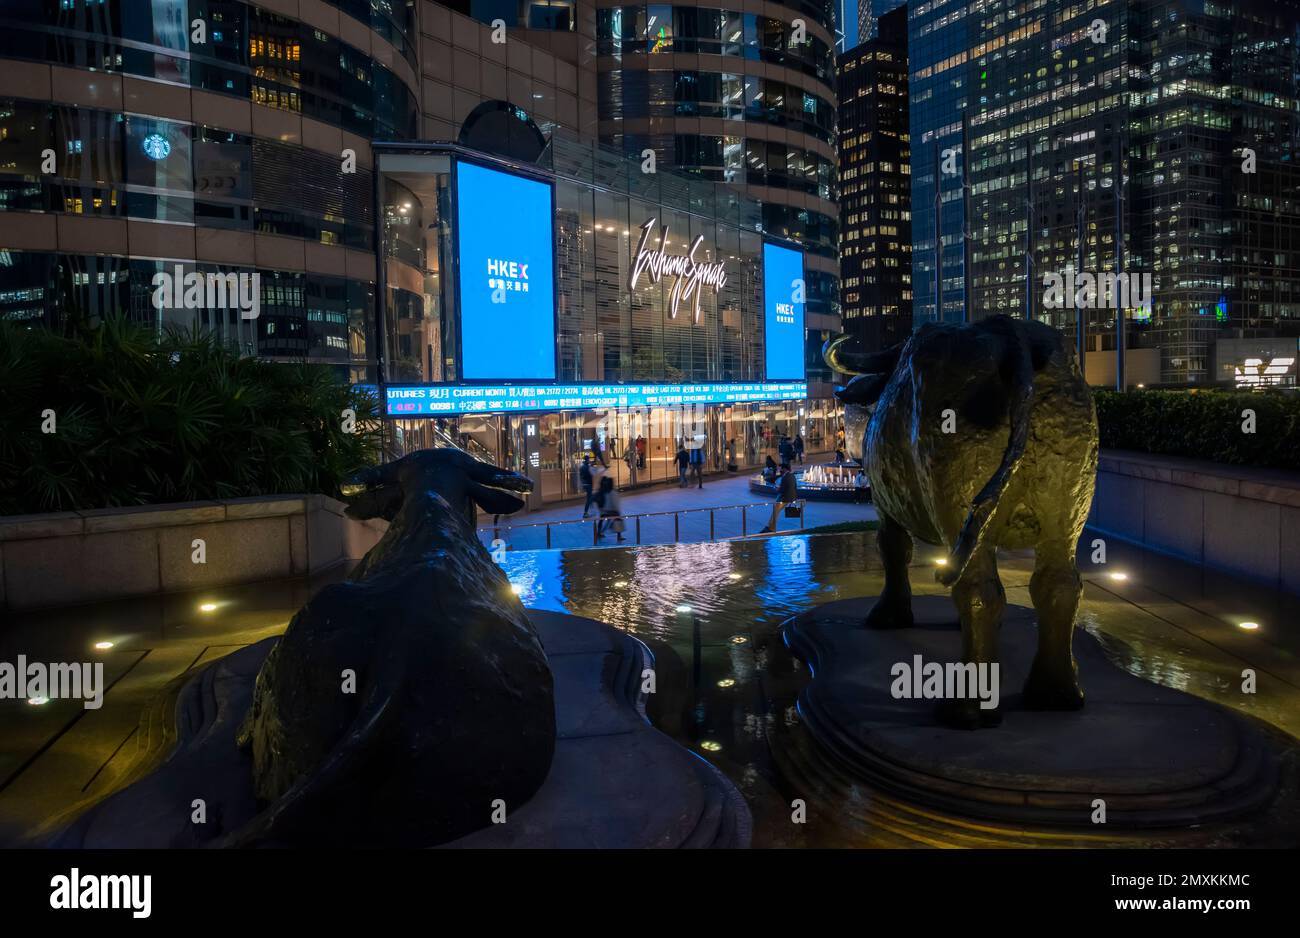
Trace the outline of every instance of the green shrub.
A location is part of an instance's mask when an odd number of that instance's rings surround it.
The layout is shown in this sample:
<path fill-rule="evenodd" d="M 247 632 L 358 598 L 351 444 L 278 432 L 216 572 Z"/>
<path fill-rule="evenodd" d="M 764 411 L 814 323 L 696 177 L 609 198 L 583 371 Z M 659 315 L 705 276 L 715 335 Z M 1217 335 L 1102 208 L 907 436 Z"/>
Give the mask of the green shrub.
<path fill-rule="evenodd" d="M 1160 390 L 1119 392 L 1099 389 L 1095 394 L 1102 447 L 1178 456 L 1249 466 L 1300 469 L 1300 396 L 1275 392 L 1194 391 Z M 1242 432 L 1244 409 L 1256 412 L 1256 433 Z"/>
<path fill-rule="evenodd" d="M 15 323 L 0 324 L 0 515 L 291 493 L 336 494 L 341 480 L 350 472 L 377 461 L 380 437 L 375 396 L 342 383 L 327 366 L 275 363 L 238 355 L 204 333 L 169 332 L 159 337 L 151 329 L 114 318 L 69 337 Z M 357 414 L 356 433 L 343 433 L 341 414 L 349 407 Z M 56 433 L 42 433 L 43 412 L 54 411 Z"/>

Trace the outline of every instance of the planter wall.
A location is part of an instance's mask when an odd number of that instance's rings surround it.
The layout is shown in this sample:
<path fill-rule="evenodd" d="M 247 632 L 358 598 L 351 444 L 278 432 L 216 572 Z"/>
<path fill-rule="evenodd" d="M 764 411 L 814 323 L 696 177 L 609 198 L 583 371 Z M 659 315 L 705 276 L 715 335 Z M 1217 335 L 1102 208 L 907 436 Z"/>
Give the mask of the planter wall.
<path fill-rule="evenodd" d="M 358 522 L 345 516 L 342 502 L 319 496 L 276 496 L 0 518 L 0 608 L 19 610 L 207 588 L 311 574 L 362 556 L 383 535 L 385 521 Z M 194 563 L 195 539 L 204 541 L 205 563 Z"/>
<path fill-rule="evenodd" d="M 1300 594 L 1300 473 L 1259 469 L 1116 450 L 1102 451 L 1089 523 L 1091 529 L 1284 591 Z"/>

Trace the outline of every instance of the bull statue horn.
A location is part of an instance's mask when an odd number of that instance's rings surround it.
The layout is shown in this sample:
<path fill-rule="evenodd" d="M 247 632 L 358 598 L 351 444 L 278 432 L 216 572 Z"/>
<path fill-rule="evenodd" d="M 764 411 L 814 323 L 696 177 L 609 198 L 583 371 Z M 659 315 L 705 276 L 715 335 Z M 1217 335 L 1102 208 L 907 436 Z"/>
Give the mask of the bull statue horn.
<path fill-rule="evenodd" d="M 840 334 L 828 339 L 823 346 L 822 354 L 824 360 L 829 367 L 840 373 L 857 375 L 870 374 L 891 374 L 898 363 L 904 344 L 900 342 L 884 350 L 870 353 L 849 347 L 854 343 L 854 338 L 846 334 Z"/>

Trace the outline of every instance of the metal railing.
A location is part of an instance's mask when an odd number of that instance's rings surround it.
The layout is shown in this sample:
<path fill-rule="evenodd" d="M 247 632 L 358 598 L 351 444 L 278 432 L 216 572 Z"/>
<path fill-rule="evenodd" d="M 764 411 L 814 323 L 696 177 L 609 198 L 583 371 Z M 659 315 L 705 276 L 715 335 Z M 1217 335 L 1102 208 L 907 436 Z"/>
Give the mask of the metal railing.
<path fill-rule="evenodd" d="M 481 540 L 491 541 L 500 540 L 509 545 L 515 532 L 540 529 L 544 532 L 544 542 L 536 546 L 549 549 L 556 545 L 552 529 L 589 525 L 591 529 L 591 546 L 600 546 L 603 534 L 614 533 L 609 524 L 617 518 L 623 520 L 625 527 L 623 534 L 632 533 L 631 543 L 638 545 L 643 544 L 643 531 L 652 519 L 672 518 L 672 543 L 680 543 L 682 536 L 682 516 L 708 514 L 708 538 L 693 537 L 692 542 L 719 540 L 719 513 L 739 511 L 740 530 L 738 535 L 723 535 L 724 539 L 749 536 L 748 510 L 760 507 L 770 512 L 775 502 L 769 501 L 703 508 L 686 508 L 669 511 L 636 513 L 603 518 L 578 519 L 517 524 L 505 519 L 493 524 L 479 525 L 477 530 Z M 803 498 L 791 503 L 799 507 L 798 530 L 804 530 L 807 504 Z M 653 543 L 670 543 L 666 540 L 654 539 Z M 585 542 L 568 546 L 585 546 Z"/>

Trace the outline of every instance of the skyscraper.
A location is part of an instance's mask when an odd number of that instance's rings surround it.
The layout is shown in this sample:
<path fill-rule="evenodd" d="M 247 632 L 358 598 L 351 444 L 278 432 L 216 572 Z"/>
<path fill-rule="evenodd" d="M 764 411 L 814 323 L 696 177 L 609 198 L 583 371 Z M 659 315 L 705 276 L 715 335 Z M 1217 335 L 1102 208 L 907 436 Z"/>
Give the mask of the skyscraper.
<path fill-rule="evenodd" d="M 910 139 L 908 125 L 907 10 L 901 7 L 879 19 L 878 37 L 860 45 L 839 58 L 841 229 L 841 288 L 844 331 L 854 335 L 868 349 L 884 348 L 908 336 L 913 326 L 912 304 Z"/>
<path fill-rule="evenodd" d="M 999 312 L 1027 313 L 1074 332 L 1078 318 L 1073 295 L 1056 304 L 1043 288 L 1046 275 L 1121 273 L 1150 276 L 1150 302 L 1081 296 L 1087 348 L 1114 353 L 1118 320 L 1124 322 L 1128 346 L 1158 349 L 1158 381 L 1199 384 L 1211 378 L 1214 340 L 1221 336 L 1262 332 L 1295 333 L 1300 322 L 1293 284 L 1300 284 L 1300 257 L 1290 251 L 1290 233 L 1300 222 L 1300 207 L 1295 204 L 1298 115 L 1279 102 L 1296 100 L 1300 9 L 1294 1 L 1237 0 L 1214 5 L 1184 0 L 1116 0 L 1091 8 L 1061 0 L 1049 0 L 1030 9 L 1009 0 L 978 4 L 936 0 L 911 7 L 909 25 L 914 227 L 913 279 L 917 320 L 961 320 L 968 283 L 973 319 Z M 935 304 L 935 179 L 941 187 L 943 304 Z M 963 239 L 963 176 L 968 173 L 970 241 Z M 963 156 L 962 115 L 969 125 L 969 161 Z M 1129 305 L 1121 320 L 1115 307 L 1121 300 Z"/>
<path fill-rule="evenodd" d="M 706 6 L 691 2 L 605 8 L 596 10 L 600 140 L 637 157 L 652 151 L 658 166 L 681 169 L 737 189 L 761 202 L 763 233 L 800 241 L 807 250 L 808 343 L 805 351 L 810 380 L 831 379 L 818 354 L 823 337 L 839 329 L 838 196 L 836 185 L 834 61 L 833 54 L 835 20 L 831 0 L 796 0 L 768 7 L 768 15 L 749 12 L 740 5 Z"/>

